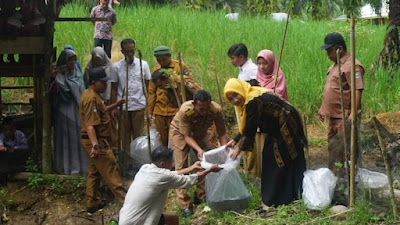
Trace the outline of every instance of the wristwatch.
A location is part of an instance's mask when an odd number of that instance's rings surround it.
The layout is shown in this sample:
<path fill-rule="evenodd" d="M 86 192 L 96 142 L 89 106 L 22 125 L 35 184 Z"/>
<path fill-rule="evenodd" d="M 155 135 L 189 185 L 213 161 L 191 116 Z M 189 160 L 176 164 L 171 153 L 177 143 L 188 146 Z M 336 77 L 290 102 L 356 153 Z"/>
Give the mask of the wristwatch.
<path fill-rule="evenodd" d="M 97 144 L 93 144 L 92 147 L 94 150 L 99 150 L 99 145 Z"/>

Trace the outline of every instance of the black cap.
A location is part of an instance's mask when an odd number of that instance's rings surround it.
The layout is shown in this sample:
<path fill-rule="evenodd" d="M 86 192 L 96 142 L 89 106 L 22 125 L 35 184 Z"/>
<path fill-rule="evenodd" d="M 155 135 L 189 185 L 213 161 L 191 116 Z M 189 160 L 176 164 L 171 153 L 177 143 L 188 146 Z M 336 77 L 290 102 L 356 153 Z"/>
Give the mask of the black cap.
<path fill-rule="evenodd" d="M 346 46 L 343 36 L 340 33 L 335 32 L 327 34 L 324 40 L 324 45 L 321 46 L 320 49 L 325 50 L 335 45 L 342 46 Z"/>
<path fill-rule="evenodd" d="M 92 81 L 99 81 L 97 80 L 107 81 L 111 79 L 111 77 L 108 77 L 103 67 L 99 67 L 97 68 L 93 68 L 89 70 L 89 79 Z"/>

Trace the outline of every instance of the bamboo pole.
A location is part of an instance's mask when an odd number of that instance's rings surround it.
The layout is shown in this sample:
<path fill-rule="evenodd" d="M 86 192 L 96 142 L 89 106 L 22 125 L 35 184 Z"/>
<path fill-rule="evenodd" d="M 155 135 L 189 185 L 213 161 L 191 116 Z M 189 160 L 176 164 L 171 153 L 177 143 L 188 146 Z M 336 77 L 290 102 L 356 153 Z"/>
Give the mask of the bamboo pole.
<path fill-rule="evenodd" d="M 140 65 L 140 72 L 142 83 L 143 92 L 145 96 L 146 101 L 145 110 L 147 130 L 147 134 L 148 146 L 149 157 L 151 158 L 151 153 L 152 153 L 151 149 L 151 145 L 150 128 L 150 121 L 148 117 L 148 96 L 146 83 L 143 75 L 142 60 L 142 54 L 140 50 L 138 50 L 139 59 Z"/>
<path fill-rule="evenodd" d="M 355 15 L 351 14 L 351 29 L 350 33 L 351 43 L 351 61 L 352 59 L 351 66 L 351 154 L 350 161 L 351 159 L 350 172 L 350 197 L 349 202 L 350 207 L 354 207 L 355 193 L 355 155 L 357 147 L 357 135 L 356 118 L 357 114 L 356 109 L 355 76 L 355 21 L 354 16 Z"/>
<path fill-rule="evenodd" d="M 340 57 L 339 50 L 338 48 L 336 52 L 337 56 L 337 60 L 338 72 L 340 87 L 340 99 L 341 103 L 342 119 L 343 134 L 344 152 L 344 165 L 347 183 L 348 187 L 350 183 L 348 159 L 348 153 L 347 146 L 348 148 L 347 138 L 346 123 L 346 119 L 344 105 L 344 96 L 342 82 L 342 75 Z"/>
<path fill-rule="evenodd" d="M 379 125 L 378 124 L 378 119 L 375 117 L 373 117 L 372 121 L 373 119 L 374 124 L 377 134 L 380 146 L 381 152 L 383 157 L 387 175 L 389 186 L 390 196 L 393 209 L 393 214 L 395 219 L 399 218 L 398 217 L 398 211 L 397 206 L 395 201 L 395 197 L 393 187 L 393 180 L 390 166 L 389 159 L 387 152 L 387 150 L 384 143 Z"/>
<path fill-rule="evenodd" d="M 311 164 L 309 149 L 308 142 L 307 125 L 306 115 L 304 113 L 303 115 L 304 131 L 307 142 L 306 144 L 305 142 L 306 156 L 307 159 L 306 164 L 307 168 L 310 168 L 310 162 Z"/>
<path fill-rule="evenodd" d="M 179 50 L 178 52 L 178 56 L 180 71 L 180 82 L 181 80 L 180 84 L 181 88 L 182 104 L 184 101 L 185 103 L 187 99 L 186 95 L 185 82 L 184 83 L 183 69 L 181 56 L 181 52 Z"/>
<path fill-rule="evenodd" d="M 290 9 L 287 14 L 286 22 L 283 36 L 281 45 L 280 52 L 278 60 L 278 68 L 276 72 L 275 78 L 274 89 L 273 88 L 274 94 L 276 91 L 276 86 L 278 82 L 278 76 L 280 68 L 281 60 L 283 52 L 284 45 L 286 37 L 287 30 L 290 16 Z"/>
<path fill-rule="evenodd" d="M 244 172 L 245 180 L 248 180 L 248 171 L 246 158 L 244 153 L 242 153 L 243 159 Z M 237 122 L 239 133 L 241 129 L 239 116 L 237 110 L 235 106 L 234 108 Z"/>
<path fill-rule="evenodd" d="M 125 86 L 121 94 L 121 96 L 124 96 L 125 93 L 125 111 L 123 112 L 121 111 L 121 123 L 122 121 L 122 112 L 125 116 L 125 122 L 124 120 L 125 126 L 124 124 L 125 127 L 128 126 L 129 122 L 128 102 L 128 98 L 129 90 L 128 92 L 129 86 L 129 64 L 130 58 L 128 57 L 125 58 L 126 64 L 126 73 Z M 124 135 L 123 141 L 121 145 L 122 145 L 122 149 L 125 149 L 125 152 L 128 150 L 124 148 L 128 147 L 124 144 L 128 143 L 126 142 L 130 143 L 131 135 L 131 134 L 126 133 L 126 128 L 124 134 L 122 134 L 122 130 L 121 129 L 121 134 Z M 125 160 L 126 160 L 122 155 L 124 151 L 121 151 L 121 163 L 123 167 L 125 164 Z M 124 173 L 124 169 L 122 169 L 121 172 L 122 176 Z M 119 128 L 120 129 L 123 127 Z"/>

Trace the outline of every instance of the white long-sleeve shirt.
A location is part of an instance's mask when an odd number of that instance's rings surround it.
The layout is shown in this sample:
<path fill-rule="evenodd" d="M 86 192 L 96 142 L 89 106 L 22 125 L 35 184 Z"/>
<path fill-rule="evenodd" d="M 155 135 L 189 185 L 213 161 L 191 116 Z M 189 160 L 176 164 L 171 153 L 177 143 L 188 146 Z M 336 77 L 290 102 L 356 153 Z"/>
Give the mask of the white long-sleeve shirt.
<path fill-rule="evenodd" d="M 171 171 L 167 169 L 159 168 L 154 164 L 144 164 L 135 177 L 134 181 L 131 185 L 125 198 L 125 201 L 119 215 L 119 225 L 157 225 L 159 221 L 165 204 L 167 200 L 169 189 L 175 189 L 188 188 L 197 183 L 198 177 L 196 174 L 186 175 L 178 175 L 176 171 Z"/>
<path fill-rule="evenodd" d="M 239 68 L 239 72 L 238 79 L 244 81 L 248 81 L 254 79 L 256 79 L 257 75 L 257 69 L 258 69 L 257 65 L 252 62 L 251 58 L 247 58 L 249 59 Z"/>

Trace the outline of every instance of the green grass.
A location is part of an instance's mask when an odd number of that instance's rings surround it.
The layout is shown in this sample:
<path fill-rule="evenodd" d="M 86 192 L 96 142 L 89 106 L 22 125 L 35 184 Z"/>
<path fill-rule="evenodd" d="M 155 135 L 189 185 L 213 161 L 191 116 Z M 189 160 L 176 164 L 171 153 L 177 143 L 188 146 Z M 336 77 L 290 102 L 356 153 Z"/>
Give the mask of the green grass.
<path fill-rule="evenodd" d="M 237 21 L 231 21 L 224 18 L 224 12 L 193 11 L 166 7 L 154 8 L 146 6 L 129 7 L 116 7 L 118 22 L 113 28 L 115 39 L 134 38 L 137 43 L 137 48 L 142 51 L 144 60 L 148 61 L 151 67 L 155 65 L 152 52 L 157 45 L 167 45 L 173 50 L 173 58 L 177 58 L 178 50 L 182 52 L 183 59 L 188 65 L 195 79 L 213 94 L 213 99 L 219 102 L 215 78 L 219 79 L 222 91 L 225 81 L 232 77 L 237 77 L 238 69 L 232 66 L 226 52 L 233 43 L 242 42 L 248 46 L 250 57 L 254 60 L 258 52 L 263 49 L 271 49 L 278 56 L 285 22 L 275 22 L 268 19 L 243 16 Z M 289 24 L 281 65 L 282 69 L 286 75 L 290 102 L 302 112 L 315 119 L 321 100 L 327 70 L 331 64 L 324 51 L 318 49 L 327 33 L 335 31 L 340 32 L 344 35 L 349 49 L 349 24 L 344 22 L 318 21 L 302 21 L 298 19 L 292 19 Z M 362 102 L 364 119 L 381 112 L 399 110 L 400 90 L 400 76 L 390 78 L 384 70 L 378 70 L 372 75 L 371 66 L 378 56 L 381 49 L 386 28 L 371 25 L 361 22 L 356 25 L 356 55 L 366 68 L 365 85 Z M 91 23 L 85 22 L 68 23 L 64 22 L 57 22 L 56 29 L 55 42 L 59 50 L 66 44 L 73 45 L 83 66 L 87 62 L 83 62 L 84 56 L 90 54 L 93 47 L 93 27 Z M 70 4 L 63 7 L 60 17 L 75 16 L 89 17 L 89 13 L 81 6 Z"/>

